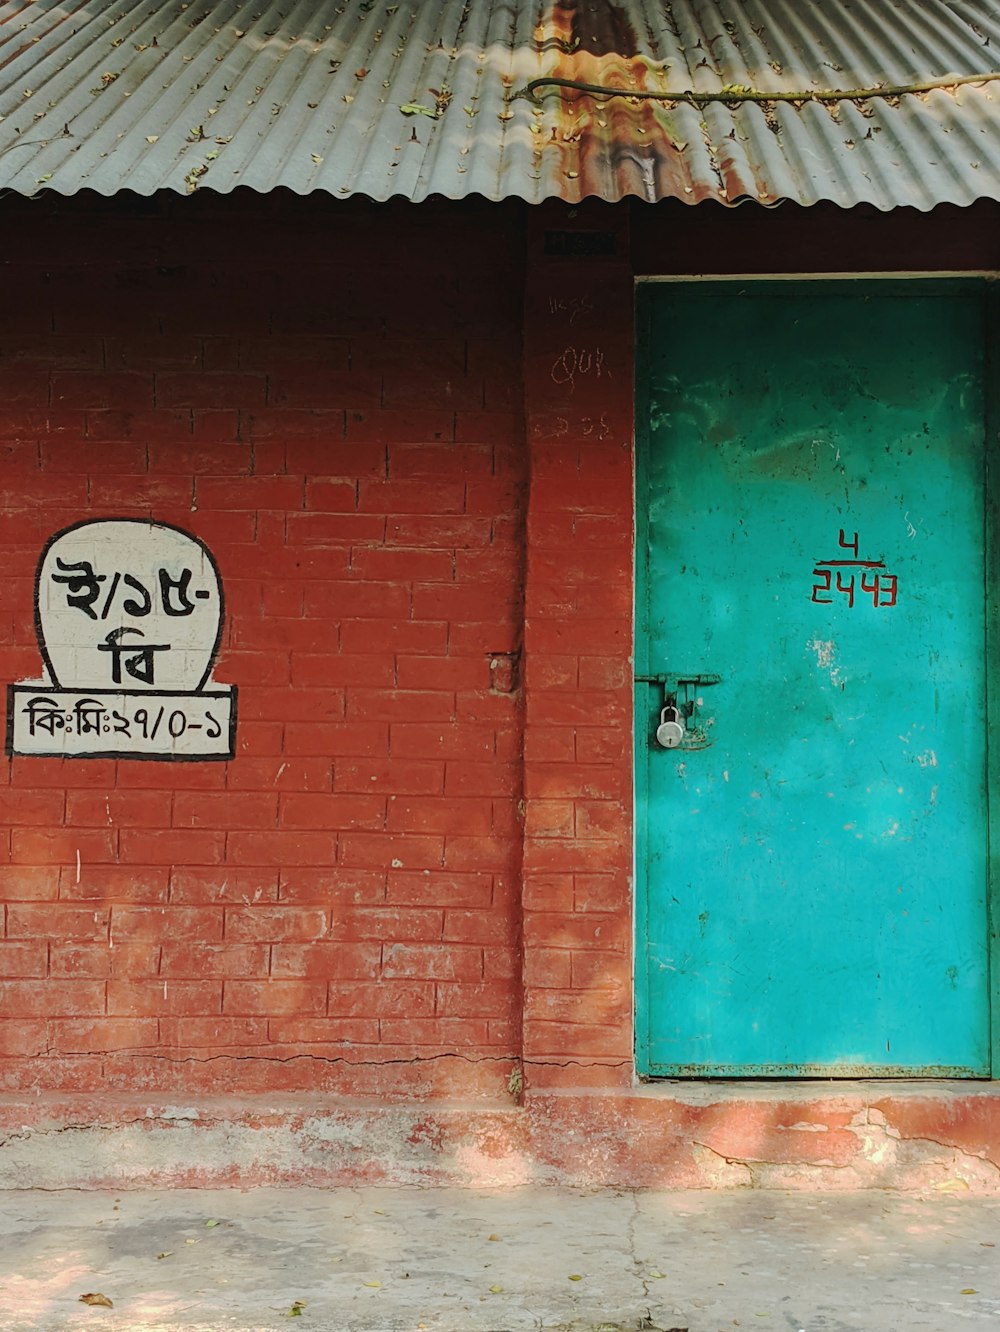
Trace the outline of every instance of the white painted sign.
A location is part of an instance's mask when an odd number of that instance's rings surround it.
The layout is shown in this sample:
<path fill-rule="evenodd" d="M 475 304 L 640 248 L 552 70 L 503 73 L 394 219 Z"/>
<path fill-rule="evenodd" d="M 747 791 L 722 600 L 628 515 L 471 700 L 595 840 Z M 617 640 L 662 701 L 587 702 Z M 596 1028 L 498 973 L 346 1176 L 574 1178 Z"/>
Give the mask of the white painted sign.
<path fill-rule="evenodd" d="M 7 749 L 8 754 L 199 760 L 232 758 L 235 748 L 236 688 L 211 682 L 211 672 L 221 639 L 224 607 L 222 583 L 213 557 L 202 541 L 176 527 L 148 520 L 108 519 L 82 522 L 55 534 L 44 547 L 36 573 L 35 610 L 39 646 L 48 678 L 8 686 Z"/>

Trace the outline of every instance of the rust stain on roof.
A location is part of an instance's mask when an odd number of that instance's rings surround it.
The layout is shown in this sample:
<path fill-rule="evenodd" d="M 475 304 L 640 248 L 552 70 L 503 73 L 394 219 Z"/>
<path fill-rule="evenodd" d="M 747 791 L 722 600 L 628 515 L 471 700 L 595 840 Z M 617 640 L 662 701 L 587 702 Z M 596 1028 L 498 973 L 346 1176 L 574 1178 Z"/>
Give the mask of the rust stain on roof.
<path fill-rule="evenodd" d="M 627 59 L 640 54 L 641 49 L 632 16 L 623 6 L 607 3 L 598 5 L 574 0 L 556 0 L 547 18 L 540 21 L 537 29 L 536 43 L 540 53 L 559 52 L 570 55 L 578 51 L 597 56 L 614 54 Z"/>

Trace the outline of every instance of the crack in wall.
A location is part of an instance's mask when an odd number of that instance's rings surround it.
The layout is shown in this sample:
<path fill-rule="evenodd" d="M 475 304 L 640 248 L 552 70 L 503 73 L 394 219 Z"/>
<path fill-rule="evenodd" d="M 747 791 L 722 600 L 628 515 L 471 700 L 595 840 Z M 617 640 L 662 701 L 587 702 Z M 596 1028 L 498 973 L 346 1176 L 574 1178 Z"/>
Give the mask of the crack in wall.
<path fill-rule="evenodd" d="M 290 1063 L 303 1058 L 325 1063 L 347 1063 L 358 1067 L 409 1064 L 455 1059 L 474 1064 L 491 1062 L 508 1063 L 518 1058 L 515 1054 L 473 1056 L 459 1051 L 448 1051 L 430 1055 L 416 1055 L 404 1058 L 352 1060 L 342 1055 L 320 1055 L 307 1051 L 285 1056 L 262 1053 L 245 1054 L 223 1053 L 201 1056 L 193 1055 L 173 1056 L 166 1054 L 157 1046 L 144 1046 L 126 1050 L 71 1051 L 47 1047 L 45 1054 L 69 1058 L 84 1057 L 95 1054 L 108 1057 L 155 1059 L 171 1063 L 206 1063 L 226 1059 L 236 1061 Z M 631 1068 L 631 1061 L 627 1059 L 612 1061 L 597 1059 L 531 1059 L 524 1061 L 524 1068 L 579 1068 L 586 1069 L 605 1068 L 612 1069 Z"/>
<path fill-rule="evenodd" d="M 588 1068 L 604 1068 L 613 1069 L 626 1067 L 631 1069 L 632 1061 L 628 1059 L 609 1061 L 601 1059 L 587 1060 L 570 1058 L 566 1059 L 552 1059 L 548 1060 L 533 1058 L 523 1060 L 525 1069 L 529 1069 L 533 1067 L 545 1067 L 566 1068 L 571 1067 Z"/>
<path fill-rule="evenodd" d="M 472 1065 L 491 1063 L 509 1065 L 513 1056 L 489 1055 L 477 1056 L 455 1052 L 443 1052 L 431 1055 L 416 1055 L 404 1058 L 376 1059 L 351 1059 L 343 1055 L 321 1055 L 310 1052 L 303 1052 L 285 1056 L 262 1054 L 231 1054 L 223 1053 L 201 1056 L 189 1055 L 174 1057 L 156 1052 L 127 1052 L 113 1052 L 124 1058 L 154 1059 L 164 1063 L 181 1065 L 189 1063 L 206 1064 L 223 1060 L 238 1062 L 289 1064 L 305 1060 L 331 1065 L 344 1064 L 354 1067 L 390 1067 L 396 1065 L 410 1066 L 447 1060 L 459 1060 Z"/>
<path fill-rule="evenodd" d="M 752 1188 L 774 1187 L 774 1176 L 786 1171 L 807 1175 L 818 1183 L 825 1178 L 852 1179 L 860 1186 L 907 1187 L 902 1179 L 934 1170 L 948 1175 L 957 1187 L 1000 1186 L 1000 1166 L 987 1153 L 931 1136 L 907 1136 L 888 1122 L 881 1111 L 869 1104 L 857 1113 L 844 1129 L 858 1139 L 857 1150 L 848 1161 L 772 1155 L 751 1156 L 721 1151 L 698 1139 L 692 1139 L 692 1146 L 732 1170 L 746 1171 L 744 1186 Z"/>
<path fill-rule="evenodd" d="M 718 1151 L 700 1140 L 692 1139 L 692 1147 L 699 1149 L 724 1164 L 731 1170 L 743 1168 L 747 1173 L 747 1177 L 740 1187 L 757 1188 L 753 1166 L 749 1161 L 733 1156 L 728 1156 Z"/>
<path fill-rule="evenodd" d="M 985 1147 L 980 1152 L 955 1141 L 949 1141 L 929 1135 L 907 1136 L 889 1122 L 884 1112 L 867 1102 L 864 1109 L 856 1114 L 846 1129 L 857 1137 L 859 1145 L 858 1154 L 867 1165 L 886 1170 L 902 1171 L 914 1162 L 900 1159 L 900 1155 L 913 1158 L 922 1153 L 925 1158 L 948 1152 L 951 1160 L 940 1164 L 956 1172 L 964 1170 L 980 1180 L 985 1173 L 995 1187 L 1000 1181 L 1000 1163 L 992 1158 Z"/>
<path fill-rule="evenodd" d="M 26 1127 L 20 1131 L 0 1135 L 0 1149 L 14 1143 L 28 1141 L 39 1136 L 63 1134 L 69 1132 L 90 1132 L 95 1131 L 114 1132 L 126 1127 L 145 1126 L 151 1123 L 181 1123 L 190 1124 L 198 1121 L 191 1118 L 148 1117 L 144 1116 L 139 1118 L 120 1119 L 111 1124 L 91 1121 L 78 1123 L 72 1122 L 48 1126 Z"/>
<path fill-rule="evenodd" d="M 352 1059 L 345 1055 L 322 1055 L 306 1051 L 289 1055 L 222 1053 L 203 1055 L 184 1055 L 174 1056 L 164 1053 L 157 1047 L 142 1047 L 130 1050 L 77 1052 L 45 1051 L 68 1057 L 98 1054 L 106 1058 L 139 1059 L 153 1060 L 169 1064 L 208 1064 L 220 1061 L 281 1064 L 290 1064 L 304 1060 L 330 1065 L 343 1064 L 355 1067 L 390 1067 L 396 1065 L 415 1065 L 452 1060 L 458 1060 L 471 1065 L 494 1063 L 508 1065 L 519 1058 L 514 1054 L 471 1055 L 458 1051 L 446 1051 L 433 1054 L 383 1059 Z M 543 1060 L 533 1059 L 524 1063 L 524 1069 L 551 1067 L 592 1069 L 597 1068 L 617 1069 L 631 1066 L 630 1060 L 624 1059 L 612 1063 L 602 1060 Z"/>

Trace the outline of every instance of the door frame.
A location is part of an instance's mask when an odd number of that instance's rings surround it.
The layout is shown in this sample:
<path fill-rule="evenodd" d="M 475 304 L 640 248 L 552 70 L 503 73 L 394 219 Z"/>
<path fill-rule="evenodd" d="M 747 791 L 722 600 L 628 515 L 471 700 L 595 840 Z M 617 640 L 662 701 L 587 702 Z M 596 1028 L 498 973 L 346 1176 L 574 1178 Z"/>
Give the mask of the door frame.
<path fill-rule="evenodd" d="M 677 1078 L 651 1073 L 649 1054 L 651 1028 L 645 956 L 649 908 L 648 851 L 646 823 L 650 685 L 637 679 L 652 673 L 648 653 L 648 497 L 649 481 L 648 388 L 649 332 L 640 319 L 638 288 L 654 284 L 775 283 L 894 282 L 959 280 L 982 285 L 984 299 L 984 375 L 985 404 L 983 473 L 985 594 L 984 602 L 986 671 L 984 704 L 986 724 L 987 1001 L 989 1005 L 991 1076 L 961 1081 L 990 1081 L 1000 1079 L 1000 793 L 1000 755 L 1000 680 L 992 680 L 1000 667 L 1000 576 L 990 577 L 1000 558 L 1000 386 L 996 382 L 1000 364 L 1000 272 L 993 270 L 911 271 L 644 275 L 635 278 L 635 318 L 634 569 L 633 654 L 634 928 L 633 968 L 635 1071 L 640 1079 Z M 711 1077 L 711 1082 L 764 1080 L 759 1072 L 748 1079 Z M 772 1080 L 801 1082 L 810 1080 L 782 1074 Z M 892 1082 L 902 1084 L 912 1079 L 902 1076 Z M 857 1074 L 840 1080 L 859 1081 Z"/>

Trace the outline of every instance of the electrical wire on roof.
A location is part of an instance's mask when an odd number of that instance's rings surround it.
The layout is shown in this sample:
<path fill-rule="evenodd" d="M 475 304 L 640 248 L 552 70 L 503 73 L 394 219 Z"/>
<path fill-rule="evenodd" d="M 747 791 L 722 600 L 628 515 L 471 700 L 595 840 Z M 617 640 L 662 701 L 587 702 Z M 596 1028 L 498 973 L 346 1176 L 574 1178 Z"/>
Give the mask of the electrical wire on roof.
<path fill-rule="evenodd" d="M 608 98 L 619 97 L 636 100 L 654 100 L 668 102 L 683 102 L 700 107 L 714 102 L 729 105 L 776 102 L 797 103 L 811 102 L 828 103 L 892 98 L 942 89 L 1000 81 L 1000 71 L 974 75 L 952 76 L 916 83 L 878 86 L 838 90 L 765 91 L 741 85 L 728 85 L 715 92 L 632 90 L 553 76 L 534 79 L 511 95 L 512 99 L 521 98 L 540 104 L 537 89 L 544 87 L 562 88 Z"/>

